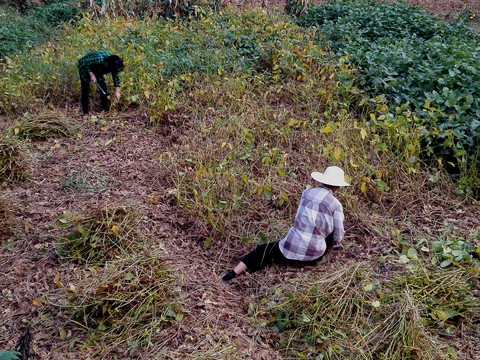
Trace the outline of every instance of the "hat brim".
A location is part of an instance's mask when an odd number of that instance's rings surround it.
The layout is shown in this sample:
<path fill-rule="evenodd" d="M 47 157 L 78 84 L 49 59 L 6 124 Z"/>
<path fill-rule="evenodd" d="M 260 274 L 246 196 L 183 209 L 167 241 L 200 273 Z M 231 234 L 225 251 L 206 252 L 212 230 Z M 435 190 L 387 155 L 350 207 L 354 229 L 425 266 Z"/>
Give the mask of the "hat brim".
<path fill-rule="evenodd" d="M 311 172 L 311 177 L 315 180 L 321 183 L 326 185 L 343 187 L 352 186 L 348 183 L 343 179 L 332 179 L 325 176 L 325 174 L 318 172 Z"/>

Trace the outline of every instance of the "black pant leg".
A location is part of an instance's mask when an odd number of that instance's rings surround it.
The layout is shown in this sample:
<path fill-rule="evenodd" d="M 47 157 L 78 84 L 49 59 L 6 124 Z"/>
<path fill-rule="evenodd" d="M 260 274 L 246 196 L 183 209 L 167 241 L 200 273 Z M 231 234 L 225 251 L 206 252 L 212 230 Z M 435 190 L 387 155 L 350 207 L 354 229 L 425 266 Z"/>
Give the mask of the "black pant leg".
<path fill-rule="evenodd" d="M 99 89 L 100 96 L 101 100 L 102 109 L 106 111 L 107 110 L 109 109 L 110 103 L 110 102 L 108 98 L 108 93 L 106 85 L 106 82 L 103 80 L 97 79 L 97 83 L 101 88 L 103 91 L 103 92 Z"/>
<path fill-rule="evenodd" d="M 250 272 L 255 272 L 262 269 L 273 262 L 280 262 L 284 257 L 279 248 L 278 241 L 275 242 L 265 243 L 258 246 L 253 250 L 249 253 L 243 257 L 242 261 L 247 267 Z"/>
<path fill-rule="evenodd" d="M 332 233 L 328 235 L 325 239 L 326 245 L 326 249 L 325 254 L 332 245 L 333 247 L 333 231 Z"/>
<path fill-rule="evenodd" d="M 85 81 L 81 78 L 81 107 L 82 105 L 83 114 L 88 114 L 89 110 L 89 90 L 90 92 L 89 82 Z"/>

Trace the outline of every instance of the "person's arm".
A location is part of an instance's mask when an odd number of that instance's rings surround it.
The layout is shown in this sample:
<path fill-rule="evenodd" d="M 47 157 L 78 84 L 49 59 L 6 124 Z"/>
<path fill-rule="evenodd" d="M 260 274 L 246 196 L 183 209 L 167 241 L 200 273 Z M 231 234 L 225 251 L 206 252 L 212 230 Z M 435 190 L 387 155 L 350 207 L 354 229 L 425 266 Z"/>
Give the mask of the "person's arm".
<path fill-rule="evenodd" d="M 94 73 L 90 71 L 88 72 L 90 77 L 90 78 L 92 82 L 96 83 L 97 81 L 97 80 L 94 74 L 92 74 Z"/>
<path fill-rule="evenodd" d="M 333 217 L 334 222 L 333 241 L 333 246 L 334 248 L 338 248 L 341 246 L 341 242 L 345 232 L 343 222 L 344 224 L 344 218 L 343 209 L 334 212 Z"/>
<path fill-rule="evenodd" d="M 112 72 L 112 79 L 115 87 L 115 91 L 114 94 L 115 98 L 120 99 L 120 80 L 119 73 L 117 72 Z"/>

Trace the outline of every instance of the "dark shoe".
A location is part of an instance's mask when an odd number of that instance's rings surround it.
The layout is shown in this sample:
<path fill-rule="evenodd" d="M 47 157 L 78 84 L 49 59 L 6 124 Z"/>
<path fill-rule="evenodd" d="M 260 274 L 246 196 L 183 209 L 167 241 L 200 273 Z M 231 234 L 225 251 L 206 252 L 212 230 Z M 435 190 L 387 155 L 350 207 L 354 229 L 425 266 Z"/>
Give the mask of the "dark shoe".
<path fill-rule="evenodd" d="M 222 280 L 226 282 L 230 281 L 231 280 L 236 277 L 236 272 L 235 274 L 234 270 L 232 270 L 227 273 L 223 275 Z"/>

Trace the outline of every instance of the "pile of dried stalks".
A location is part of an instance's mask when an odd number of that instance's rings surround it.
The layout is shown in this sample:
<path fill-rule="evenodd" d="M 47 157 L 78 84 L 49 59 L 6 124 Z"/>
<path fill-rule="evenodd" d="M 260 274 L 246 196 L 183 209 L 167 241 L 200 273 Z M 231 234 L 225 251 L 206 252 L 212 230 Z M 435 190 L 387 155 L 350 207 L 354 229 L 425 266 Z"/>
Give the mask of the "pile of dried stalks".
<path fill-rule="evenodd" d="M 465 321 L 478 313 L 480 309 L 478 301 L 470 295 L 468 282 L 464 272 L 458 271 L 441 272 L 427 269 L 419 265 L 412 273 L 401 275 L 392 279 L 382 277 L 374 273 L 369 263 L 359 263 L 340 268 L 335 273 L 316 280 L 311 286 L 300 285 L 292 291 L 284 287 L 276 290 L 276 295 L 283 293 L 280 298 L 269 303 L 266 313 L 271 315 L 272 322 L 282 335 L 281 346 L 290 351 L 296 351 L 306 358 L 353 359 L 373 359 L 377 358 L 392 359 L 437 359 L 445 349 L 438 349 L 438 325 L 449 322 L 452 326 L 461 321 Z"/>

